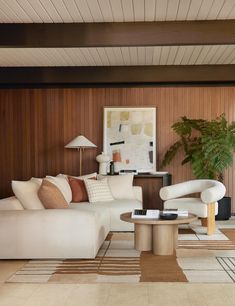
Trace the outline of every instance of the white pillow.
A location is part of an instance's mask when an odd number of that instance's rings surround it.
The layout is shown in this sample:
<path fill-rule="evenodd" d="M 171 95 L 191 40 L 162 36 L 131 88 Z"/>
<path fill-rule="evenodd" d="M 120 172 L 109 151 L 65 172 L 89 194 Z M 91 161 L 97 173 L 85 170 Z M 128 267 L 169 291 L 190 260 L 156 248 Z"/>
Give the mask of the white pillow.
<path fill-rule="evenodd" d="M 58 177 L 66 179 L 68 181 L 67 175 L 65 174 L 59 174 L 55 177 Z"/>
<path fill-rule="evenodd" d="M 12 189 L 15 195 L 21 203 L 25 210 L 26 209 L 44 209 L 44 207 L 37 195 L 40 185 L 31 180 L 28 181 L 12 181 Z"/>
<path fill-rule="evenodd" d="M 107 176 L 108 184 L 110 188 L 112 194 L 115 199 L 135 199 L 135 197 L 133 189 L 133 180 L 134 176 L 131 174 L 125 174 L 123 175 L 119 175 Z M 104 177 L 99 177 L 99 179 L 104 179 Z"/>
<path fill-rule="evenodd" d="M 60 190 L 63 195 L 65 199 L 68 204 L 72 201 L 72 192 L 69 184 L 67 178 L 60 176 L 55 177 L 51 176 L 46 176 L 46 180 L 47 180 L 53 184 Z"/>
<path fill-rule="evenodd" d="M 40 186 L 42 183 L 43 179 L 42 178 L 38 178 L 32 177 L 31 180 L 32 181 L 36 183 Z"/>
<path fill-rule="evenodd" d="M 101 202 L 111 201 L 114 200 L 114 199 L 112 195 L 108 184 L 107 179 L 99 180 L 84 179 L 84 181 L 86 188 L 89 200 L 90 203 Z"/>
<path fill-rule="evenodd" d="M 90 174 L 89 174 L 76 177 L 74 177 L 82 180 L 83 180 L 91 178 L 97 178 L 97 173 L 95 172 Z"/>
<path fill-rule="evenodd" d="M 62 174 L 58 174 L 57 177 L 62 177 L 67 179 L 68 176 L 70 176 L 74 178 L 83 180 L 86 179 L 93 178 L 97 178 L 97 173 L 95 172 L 93 173 L 81 176 L 75 176 Z"/>

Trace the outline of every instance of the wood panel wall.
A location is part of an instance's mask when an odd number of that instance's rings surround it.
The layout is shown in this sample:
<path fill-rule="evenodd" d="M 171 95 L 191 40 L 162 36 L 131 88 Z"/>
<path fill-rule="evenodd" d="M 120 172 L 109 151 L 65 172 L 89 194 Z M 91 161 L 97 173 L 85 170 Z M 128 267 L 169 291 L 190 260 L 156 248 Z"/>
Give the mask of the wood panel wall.
<path fill-rule="evenodd" d="M 11 195 L 10 183 L 12 179 L 19 180 L 28 179 L 32 176 L 42 177 L 47 174 L 54 175 L 59 173 L 78 174 L 79 170 L 79 157 L 77 151 L 63 148 L 69 141 L 79 134 L 83 134 L 98 146 L 98 148 L 86 150 L 84 154 L 84 172 L 90 172 L 98 169 L 95 156 L 102 151 L 103 106 L 154 106 L 158 107 L 157 116 L 157 160 L 161 159 L 168 146 L 175 140 L 175 136 L 170 127 L 177 120 L 184 115 L 194 118 L 202 118 L 209 119 L 214 118 L 224 112 L 229 120 L 235 120 L 235 87 L 154 87 L 146 88 L 114 88 L 28 89 L 0 89 L 0 198 Z M 178 158 L 166 169 L 173 174 L 173 182 L 178 182 L 192 178 L 189 164 L 182 167 Z M 227 189 L 227 194 L 235 198 L 235 165 L 225 173 L 225 182 Z M 235 213 L 235 200 L 232 209 Z"/>

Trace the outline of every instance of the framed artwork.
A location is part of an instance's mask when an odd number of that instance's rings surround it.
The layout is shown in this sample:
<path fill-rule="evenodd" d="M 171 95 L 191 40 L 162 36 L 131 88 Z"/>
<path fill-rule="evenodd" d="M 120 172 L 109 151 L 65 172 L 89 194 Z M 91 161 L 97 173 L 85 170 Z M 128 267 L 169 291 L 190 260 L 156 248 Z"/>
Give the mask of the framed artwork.
<path fill-rule="evenodd" d="M 109 155 L 111 160 L 115 163 L 115 171 L 119 171 L 123 170 L 130 171 L 147 172 L 156 171 L 156 107 L 104 107 L 103 149 L 104 153 Z"/>

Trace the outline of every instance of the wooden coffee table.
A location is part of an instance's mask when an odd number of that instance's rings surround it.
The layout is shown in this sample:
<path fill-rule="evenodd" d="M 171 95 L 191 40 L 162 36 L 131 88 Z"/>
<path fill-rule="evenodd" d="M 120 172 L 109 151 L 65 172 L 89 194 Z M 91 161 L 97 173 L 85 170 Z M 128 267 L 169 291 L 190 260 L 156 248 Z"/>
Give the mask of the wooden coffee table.
<path fill-rule="evenodd" d="M 141 251 L 148 251 L 152 250 L 154 255 L 172 255 L 177 246 L 178 240 L 178 224 L 187 224 L 197 220 L 198 217 L 196 215 L 190 214 L 186 217 L 179 217 L 174 220 L 150 219 L 137 219 L 131 218 L 131 212 L 127 212 L 120 215 L 120 219 L 123 221 L 134 223 L 135 229 L 135 249 Z"/>

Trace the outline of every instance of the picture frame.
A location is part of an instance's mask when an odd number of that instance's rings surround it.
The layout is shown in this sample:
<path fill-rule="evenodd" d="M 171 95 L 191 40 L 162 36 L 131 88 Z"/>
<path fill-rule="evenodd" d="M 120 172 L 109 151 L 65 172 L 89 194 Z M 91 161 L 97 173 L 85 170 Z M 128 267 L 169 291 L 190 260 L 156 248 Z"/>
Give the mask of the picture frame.
<path fill-rule="evenodd" d="M 103 134 L 103 152 L 108 155 L 115 165 L 115 172 L 127 172 L 148 173 L 156 171 L 156 120 L 157 122 L 156 114 L 157 112 L 156 107 L 104 107 Z"/>

